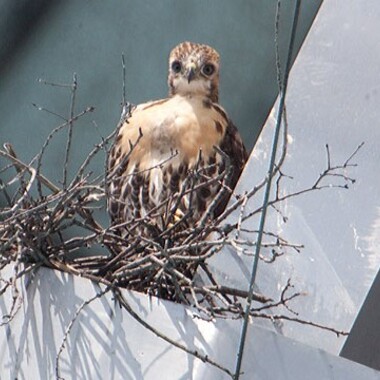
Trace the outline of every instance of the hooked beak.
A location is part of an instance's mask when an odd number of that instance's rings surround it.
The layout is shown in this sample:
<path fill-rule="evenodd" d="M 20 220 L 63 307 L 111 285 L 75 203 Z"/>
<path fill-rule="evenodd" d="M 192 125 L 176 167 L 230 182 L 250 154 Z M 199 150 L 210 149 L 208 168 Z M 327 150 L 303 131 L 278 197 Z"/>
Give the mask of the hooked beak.
<path fill-rule="evenodd" d="M 191 63 L 188 67 L 187 69 L 188 69 L 187 71 L 187 75 L 186 75 L 188 83 L 189 83 L 194 79 L 195 75 L 195 71 L 196 67 L 195 63 Z"/>

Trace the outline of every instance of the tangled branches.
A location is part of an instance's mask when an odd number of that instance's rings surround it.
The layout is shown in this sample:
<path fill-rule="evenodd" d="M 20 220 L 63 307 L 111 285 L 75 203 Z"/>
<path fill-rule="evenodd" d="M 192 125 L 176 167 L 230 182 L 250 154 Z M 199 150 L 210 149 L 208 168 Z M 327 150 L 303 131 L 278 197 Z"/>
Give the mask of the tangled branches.
<path fill-rule="evenodd" d="M 175 301 L 193 307 L 200 317 L 209 320 L 216 318 L 243 318 L 248 290 L 229 287 L 217 280 L 208 265 L 208 259 L 228 246 L 238 254 L 253 255 L 258 231 L 247 229 L 243 223 L 261 212 L 262 208 L 246 209 L 247 202 L 256 196 L 266 183 L 266 179 L 243 195 L 235 194 L 222 183 L 229 172 L 229 162 L 225 159 L 225 170 L 218 177 L 207 178 L 207 167 L 189 173 L 189 186 L 185 187 L 177 200 L 168 198 L 162 202 L 174 204 L 174 214 L 179 199 L 217 182 L 222 184 L 219 193 L 195 226 L 188 223 L 192 211 L 181 214 L 156 236 L 129 234 L 127 238 L 120 233 L 120 227 L 130 230 L 144 228 L 151 223 L 151 215 L 120 225 L 108 226 L 95 210 L 105 213 L 105 200 L 107 196 L 107 182 L 114 173 L 96 175 L 90 171 L 89 166 L 93 159 L 100 154 L 107 155 L 114 134 L 102 139 L 90 152 L 71 178 L 67 169 L 71 142 L 67 143 L 62 168 L 64 179 L 60 185 L 45 176 L 41 170 L 45 152 L 55 134 L 65 129 L 73 128 L 75 121 L 91 112 L 91 107 L 76 115 L 71 114 L 69 119 L 52 131 L 38 154 L 28 163 L 21 161 L 10 144 L 4 144 L 4 149 L 0 149 L 0 156 L 7 163 L 0 170 L 3 178 L 8 178 L 0 183 L 0 193 L 6 205 L 0 209 L 0 295 L 11 294 L 11 305 L 1 324 L 10 322 L 22 305 L 21 279 L 42 265 L 89 279 L 105 285 L 104 290 L 81 305 L 68 326 L 56 357 L 56 378 L 60 378 L 60 359 L 73 325 L 86 305 L 110 291 L 123 309 L 134 319 L 161 339 L 219 369 L 233 378 L 231 371 L 212 359 L 175 341 L 146 322 L 133 310 L 120 290 L 127 288 Z M 286 177 L 281 168 L 286 152 L 284 147 L 274 175 L 276 189 L 269 205 L 278 210 L 281 203 L 292 197 L 301 196 L 305 193 L 337 187 L 345 189 L 355 181 L 345 171 L 356 164 L 352 162 L 362 143 L 346 161 L 338 165 L 332 165 L 330 150 L 326 145 L 327 166 L 310 186 L 285 195 L 280 191 L 282 178 Z M 254 294 L 254 303 L 250 313 L 251 317 L 305 324 L 341 335 L 346 332 L 304 319 L 293 310 L 291 304 L 294 298 L 303 296 L 303 292 L 293 289 L 290 279 L 280 291 L 277 299 L 272 299 L 264 294 Z M 269 264 L 279 259 L 289 251 L 301 252 L 304 246 L 289 241 L 274 231 L 265 231 L 262 245 L 270 255 L 263 255 L 260 259 Z M 214 220 L 210 216 L 215 205 L 225 195 L 231 195 L 231 202 L 221 215 Z M 235 219 L 231 217 L 237 210 L 239 215 Z M 250 239 L 245 238 L 244 232 L 249 232 Z M 68 139 L 72 140 L 72 133 L 68 133 Z M 331 178 L 340 182 L 330 183 Z M 3 273 L 11 274 L 7 279 Z"/>
<path fill-rule="evenodd" d="M 106 152 L 113 135 L 108 136 L 93 148 L 71 180 L 67 181 L 67 170 L 64 169 L 66 181 L 59 187 L 41 173 L 41 164 L 44 152 L 54 134 L 65 127 L 72 127 L 75 120 L 93 110 L 89 108 L 68 120 L 49 135 L 39 154 L 29 164 L 20 161 L 10 144 L 5 144 L 0 154 L 9 163 L 1 170 L 11 178 L 0 186 L 7 204 L 1 211 L 0 238 L 0 271 L 12 264 L 15 274 L 9 281 L 3 279 L 1 293 L 16 286 L 17 280 L 23 275 L 42 265 L 91 279 L 108 285 L 125 287 L 197 307 L 208 317 L 240 316 L 247 294 L 246 290 L 230 288 L 217 282 L 207 266 L 207 259 L 229 246 L 237 252 L 249 255 L 256 241 L 241 238 L 238 231 L 246 231 L 241 227 L 242 222 L 261 212 L 261 207 L 245 213 L 244 207 L 249 198 L 254 197 L 265 181 L 243 196 L 232 194 L 233 201 L 215 221 L 209 218 L 215 203 L 211 203 L 196 227 L 187 223 L 191 210 L 166 227 L 158 236 L 150 238 L 139 234 L 130 234 L 127 239 L 118 233 L 120 227 L 130 230 L 148 225 L 150 215 L 124 224 L 105 228 L 94 215 L 93 209 L 104 209 L 107 176 L 94 176 L 87 168 L 92 159 L 101 152 Z M 343 172 L 354 165 L 352 160 L 360 148 L 362 143 L 342 165 L 331 165 L 330 152 L 327 146 L 327 166 L 312 185 L 292 193 L 280 196 L 280 182 L 284 175 L 277 165 L 276 178 L 277 190 L 269 205 L 274 207 L 287 199 L 312 191 L 331 188 L 331 184 L 325 182 L 329 177 L 338 178 L 344 182 L 333 186 L 346 188 L 355 181 Z M 270 249 L 271 257 L 261 257 L 266 262 L 271 263 L 290 249 L 299 252 L 304 246 L 289 242 L 275 232 L 266 231 L 264 235 L 267 239 L 262 245 Z M 216 178 L 205 178 L 205 167 L 189 175 L 189 186 L 185 187 L 178 199 L 209 185 L 211 181 L 223 181 L 224 176 L 228 175 L 229 168 L 226 160 L 225 172 Z M 264 296 L 256 293 L 254 300 L 275 307 L 286 304 L 292 299 L 280 297 L 280 302 L 275 302 Z M 233 224 L 225 222 L 231 213 L 240 207 L 239 220 Z M 216 198 L 224 196 L 232 190 L 222 186 Z M 197 270 L 202 272 L 204 281 L 196 281 L 194 275 Z M 190 181 L 200 177 L 204 178 L 202 182 Z M 109 247 L 110 253 L 105 251 L 102 246 Z M 63 167 L 67 166 L 67 153 Z M 87 253 L 89 247 L 92 253 L 90 257 Z M 164 203 L 174 201 L 168 198 Z M 257 316 L 257 310 L 251 310 Z"/>
<path fill-rule="evenodd" d="M 4 180 L 0 180 L 0 194 L 4 204 L 0 211 L 0 296 L 8 292 L 12 297 L 11 307 L 3 318 L 2 324 L 9 323 L 22 305 L 20 280 L 27 274 L 42 266 L 70 273 L 106 285 L 106 291 L 113 291 L 120 304 L 133 318 L 138 318 L 120 292 L 120 288 L 127 288 L 174 301 L 194 307 L 202 318 L 242 318 L 248 294 L 247 290 L 230 287 L 217 280 L 208 265 L 208 259 L 229 246 L 236 254 L 253 255 L 258 231 L 246 228 L 244 222 L 262 212 L 262 206 L 247 210 L 247 202 L 258 194 L 269 179 L 265 177 L 260 183 L 244 194 L 235 194 L 224 182 L 231 168 L 227 157 L 220 151 L 224 163 L 225 171 L 216 176 L 207 176 L 208 167 L 197 168 L 189 174 L 188 184 L 176 198 L 165 199 L 157 208 L 175 204 L 170 210 L 177 216 L 155 235 L 132 233 L 149 227 L 157 209 L 141 218 L 110 227 L 99 215 L 105 212 L 105 201 L 108 196 L 107 184 L 117 172 L 104 175 L 94 174 L 89 168 L 93 158 L 102 154 L 106 157 L 115 133 L 103 138 L 99 144 L 95 145 L 73 175 L 69 176 L 68 163 L 70 156 L 72 133 L 76 121 L 94 110 L 90 107 L 77 114 L 73 112 L 73 100 L 69 118 L 51 132 L 37 155 L 28 163 L 21 161 L 12 146 L 6 142 L 0 152 L 0 156 L 5 163 L 0 172 Z M 281 190 L 282 179 L 287 176 L 281 171 L 286 154 L 287 128 L 284 129 L 282 150 L 272 177 L 276 188 L 268 204 L 279 212 L 279 205 L 288 199 L 314 191 L 329 189 L 333 187 L 346 189 L 356 181 L 347 174 L 347 170 L 354 166 L 353 160 L 363 144 L 359 145 L 343 164 L 332 165 L 330 149 L 326 144 L 326 167 L 310 185 L 285 195 Z M 345 332 L 310 321 L 303 320 L 291 307 L 292 300 L 303 295 L 300 291 L 295 290 L 289 280 L 274 300 L 263 294 L 254 294 L 254 305 L 250 311 L 252 317 L 274 320 L 287 320 L 320 328 L 341 335 Z M 68 130 L 65 155 L 62 161 L 63 180 L 59 185 L 44 175 L 41 168 L 47 148 L 56 134 Z M 191 209 L 183 214 L 176 213 L 181 198 L 192 195 L 203 188 L 216 183 L 221 184 L 219 192 L 196 224 L 190 223 Z M 264 231 L 262 246 L 270 253 L 259 258 L 269 264 L 279 259 L 289 251 L 301 252 L 304 245 L 288 241 L 276 231 Z M 214 220 L 211 215 L 217 203 L 225 196 L 232 196 L 228 207 Z M 71 93 L 74 100 L 77 86 L 75 76 Z M 199 358 L 213 365 L 219 365 L 206 356 Z M 126 106 L 121 121 L 128 117 L 130 107 Z M 126 235 L 120 234 L 121 229 L 131 232 Z M 154 333 L 162 338 L 162 334 L 151 328 Z M 249 232 L 250 239 L 243 237 L 245 232 Z M 4 275 L 6 268 L 10 274 L 7 279 Z M 285 308 L 291 315 L 282 313 Z M 63 340 L 59 355 L 65 344 Z"/>

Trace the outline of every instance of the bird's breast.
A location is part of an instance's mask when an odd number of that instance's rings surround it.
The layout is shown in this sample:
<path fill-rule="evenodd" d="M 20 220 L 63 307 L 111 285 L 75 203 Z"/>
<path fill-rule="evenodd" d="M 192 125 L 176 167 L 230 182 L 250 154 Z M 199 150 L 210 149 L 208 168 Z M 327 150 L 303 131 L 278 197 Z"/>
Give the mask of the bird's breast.
<path fill-rule="evenodd" d="M 228 121 L 223 110 L 218 105 L 216 109 L 201 97 L 185 97 L 177 95 L 171 98 L 143 104 L 138 106 L 133 112 L 127 123 L 124 124 L 120 131 L 122 136 L 121 141 L 122 148 L 125 152 L 130 154 L 130 160 L 139 162 L 140 169 L 147 169 L 160 160 L 166 160 L 171 156 L 176 156 L 178 162 L 185 160 L 191 165 L 197 161 L 201 150 L 203 156 L 207 157 L 214 153 L 214 147 L 219 145 L 224 136 Z M 134 147 L 130 153 L 131 142 Z M 141 130 L 142 137 L 138 138 Z"/>

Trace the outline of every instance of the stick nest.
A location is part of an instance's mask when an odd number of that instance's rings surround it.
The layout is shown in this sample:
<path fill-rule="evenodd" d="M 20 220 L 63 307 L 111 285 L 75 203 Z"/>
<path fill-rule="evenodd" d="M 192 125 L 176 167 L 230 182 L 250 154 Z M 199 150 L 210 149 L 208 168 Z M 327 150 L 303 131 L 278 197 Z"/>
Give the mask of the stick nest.
<path fill-rule="evenodd" d="M 0 271 L 10 264 L 17 268 L 16 278 L 42 265 L 70 273 L 112 286 L 123 287 L 174 301 L 198 306 L 207 305 L 207 309 L 214 308 L 219 299 L 230 305 L 237 305 L 230 297 L 245 297 L 247 292 L 227 288 L 218 284 L 207 267 L 206 259 L 218 252 L 228 243 L 228 233 L 235 228 L 222 222 L 236 207 L 230 208 L 217 221 L 208 218 L 217 202 L 211 204 L 197 227 L 188 226 L 186 222 L 189 215 L 185 215 L 179 220 L 160 233 L 159 239 L 148 238 L 137 234 L 128 236 L 127 240 L 119 234 L 120 226 L 103 226 L 107 193 L 107 183 L 110 179 L 106 175 L 94 176 L 88 168 L 94 157 L 102 152 L 108 153 L 109 144 L 115 134 L 106 137 L 90 153 L 69 182 L 67 170 L 69 155 L 68 150 L 61 169 L 64 174 L 62 184 L 58 186 L 41 173 L 42 161 L 47 146 L 55 134 L 81 116 L 93 109 L 88 109 L 53 131 L 37 156 L 29 163 L 22 162 L 10 144 L 5 144 L 0 154 L 8 162 L 1 170 L 8 180 L 0 184 L 6 204 L 1 210 L 0 239 Z M 208 285 L 201 281 L 194 281 L 194 276 L 200 267 Z M 222 186 L 216 198 L 224 197 L 229 190 Z M 143 228 L 148 223 L 144 218 L 136 222 Z M 229 171 L 228 164 L 224 173 L 217 180 L 222 181 Z M 264 296 L 255 295 L 262 302 L 268 301 Z M 196 179 L 201 173 L 194 172 L 190 175 Z M 197 186 L 207 186 L 208 181 Z M 242 310 L 240 303 L 237 309 Z"/>
<path fill-rule="evenodd" d="M 161 231 L 160 240 L 147 238 L 138 234 L 129 237 L 127 242 L 118 232 L 118 227 L 104 225 L 106 191 L 109 178 L 105 175 L 97 175 L 90 171 L 89 166 L 93 159 L 101 153 L 108 154 L 109 146 L 116 132 L 105 138 L 91 150 L 76 172 L 69 176 L 68 169 L 73 125 L 77 119 L 94 110 L 90 107 L 69 119 L 50 133 L 38 154 L 28 163 L 21 161 L 10 144 L 4 144 L 4 149 L 0 149 L 0 155 L 5 163 L 0 169 L 1 174 L 6 180 L 0 180 L 0 190 L 5 206 L 0 209 L 0 275 L 6 267 L 13 267 L 13 276 L 8 280 L 2 279 L 1 295 L 9 289 L 17 293 L 17 280 L 42 265 L 90 279 L 114 288 L 123 287 L 196 307 L 209 316 L 242 316 L 248 294 L 246 290 L 231 288 L 219 283 L 207 265 L 207 260 L 227 245 L 239 254 L 252 255 L 256 244 L 257 230 L 244 231 L 242 227 L 243 222 L 262 212 L 263 206 L 245 211 L 245 206 L 248 200 L 253 197 L 265 186 L 267 178 L 242 196 L 232 195 L 230 204 L 220 216 L 213 220 L 206 217 L 196 228 L 192 226 L 178 230 L 169 225 L 166 231 Z M 347 175 L 347 169 L 357 165 L 350 163 L 363 144 L 360 144 L 342 165 L 332 165 L 328 146 L 326 144 L 327 166 L 311 185 L 285 195 L 280 190 L 282 180 L 286 177 L 281 170 L 286 154 L 286 127 L 283 136 L 283 147 L 273 176 L 276 188 L 269 204 L 276 212 L 280 212 L 277 206 L 289 198 L 317 190 L 336 188 L 346 189 L 356 181 Z M 41 169 L 45 151 L 53 137 L 64 128 L 68 130 L 66 151 L 62 164 L 63 179 L 59 186 L 42 174 Z M 266 254 L 261 253 L 260 259 L 270 264 L 289 250 L 300 252 L 302 244 L 290 243 L 275 232 L 264 231 L 263 247 Z M 283 305 L 289 311 L 288 302 L 302 293 L 293 291 L 289 282 L 284 287 L 277 302 L 260 294 L 253 294 L 253 300 L 261 304 L 251 309 L 251 315 L 267 318 L 269 309 Z M 237 223 L 229 224 L 225 221 L 233 212 Z M 250 232 L 250 240 L 242 237 L 241 232 Z M 226 189 L 222 186 L 218 196 L 225 196 Z M 326 178 L 332 179 L 338 183 L 326 183 Z M 138 222 L 145 226 L 147 220 L 143 219 Z M 211 213 L 212 204 L 205 214 Z M 226 175 L 228 175 L 228 163 L 226 163 Z"/>

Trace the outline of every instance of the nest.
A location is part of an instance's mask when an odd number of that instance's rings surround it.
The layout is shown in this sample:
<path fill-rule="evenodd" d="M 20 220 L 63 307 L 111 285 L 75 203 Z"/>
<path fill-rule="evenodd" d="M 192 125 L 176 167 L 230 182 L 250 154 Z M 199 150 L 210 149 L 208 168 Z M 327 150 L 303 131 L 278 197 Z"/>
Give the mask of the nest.
<path fill-rule="evenodd" d="M 170 300 L 192 305 L 207 304 L 207 309 L 213 308 L 218 303 L 215 297 L 235 305 L 235 301 L 230 300 L 227 295 L 246 297 L 247 293 L 218 285 L 207 266 L 206 259 L 220 251 L 227 242 L 229 233 L 235 227 L 221 223 L 237 206 L 228 209 L 215 220 L 210 217 L 214 208 L 232 191 L 223 185 L 196 227 L 187 222 L 191 217 L 191 210 L 173 223 L 168 225 L 156 235 L 129 234 L 127 238 L 119 231 L 129 226 L 103 226 L 98 212 L 106 213 L 107 183 L 111 179 L 106 176 L 94 176 L 88 168 L 92 159 L 101 152 L 108 153 L 109 142 L 113 140 L 113 134 L 106 138 L 91 151 L 71 180 L 65 180 L 59 187 L 41 173 L 41 165 L 46 145 L 36 157 L 28 164 L 21 161 L 10 144 L 5 144 L 0 153 L 9 163 L 1 170 L 10 179 L 5 183 L 1 183 L 1 189 L 7 204 L 1 211 L 0 238 L 0 271 L 12 262 L 19 272 L 17 277 L 42 265 L 117 287 L 123 287 Z M 194 170 L 189 176 L 190 185 L 179 197 L 187 195 L 192 191 L 199 191 L 200 187 L 210 185 L 209 181 L 195 182 L 203 173 Z M 144 218 L 134 223 L 137 231 L 145 230 L 151 221 Z M 224 164 L 225 171 L 212 181 L 222 181 L 231 173 L 228 160 Z M 208 285 L 193 279 L 200 268 Z M 67 160 L 62 159 L 62 172 L 67 166 Z M 257 299 L 266 302 L 265 298 L 257 295 Z M 178 198 L 174 203 L 180 204 Z"/>
<path fill-rule="evenodd" d="M 40 151 L 31 162 L 27 163 L 21 161 L 10 144 L 4 144 L 4 149 L 0 149 L 0 155 L 6 162 L 0 170 L 2 177 L 8 180 L 0 182 L 0 192 L 6 205 L 0 209 L 0 273 L 11 265 L 13 274 L 9 280 L 2 279 L 1 295 L 10 289 L 17 294 L 17 280 L 41 266 L 71 273 L 107 285 L 108 289 L 127 288 L 195 307 L 207 316 L 243 316 L 247 298 L 252 296 L 248 291 L 229 287 L 219 282 L 210 269 L 207 260 L 226 246 L 230 246 L 237 253 L 255 255 L 257 230 L 250 230 L 250 240 L 241 237 L 242 223 L 252 217 L 261 214 L 263 206 L 245 212 L 245 206 L 248 200 L 265 187 L 268 177 L 240 197 L 232 193 L 230 205 L 216 218 L 211 218 L 212 211 L 219 199 L 231 194 L 231 190 L 223 186 L 196 226 L 187 223 L 191 210 L 174 223 L 168 225 L 155 236 L 131 234 L 126 238 L 120 232 L 120 226 L 103 225 L 106 212 L 107 184 L 110 179 L 105 175 L 95 175 L 88 167 L 98 154 L 108 155 L 109 146 L 116 132 L 105 138 L 90 151 L 76 172 L 70 178 L 67 171 L 71 142 L 71 129 L 75 120 L 93 110 L 89 108 L 55 129 L 50 133 Z M 281 180 L 286 177 L 280 170 L 286 154 L 286 131 L 285 127 L 282 152 L 272 176 L 275 180 L 276 188 L 269 204 L 279 213 L 277 205 L 289 198 L 322 189 L 347 188 L 356 181 L 347 175 L 347 169 L 356 165 L 351 162 L 363 144 L 359 145 L 343 164 L 332 165 L 327 144 L 327 166 L 312 185 L 284 195 L 280 192 Z M 63 181 L 59 186 L 40 172 L 45 151 L 55 134 L 65 128 L 69 129 L 66 152 L 62 162 Z M 274 319 L 273 308 L 284 306 L 289 311 L 288 302 L 303 293 L 294 291 L 289 281 L 280 293 L 278 302 L 259 294 L 252 294 L 256 305 L 250 309 L 250 315 Z M 271 263 L 289 250 L 301 251 L 303 245 L 288 242 L 275 231 L 264 231 L 262 245 L 266 253 L 260 252 L 260 260 Z M 222 182 L 229 174 L 229 165 L 226 159 L 224 172 L 216 180 Z M 141 229 L 146 228 L 150 221 L 142 218 L 139 222 Z M 232 212 L 237 216 L 233 225 L 226 222 Z M 205 182 L 189 188 L 188 191 L 209 184 Z M 202 174 L 194 170 L 190 177 L 197 178 Z M 328 177 L 340 182 L 333 184 L 325 182 Z"/>

